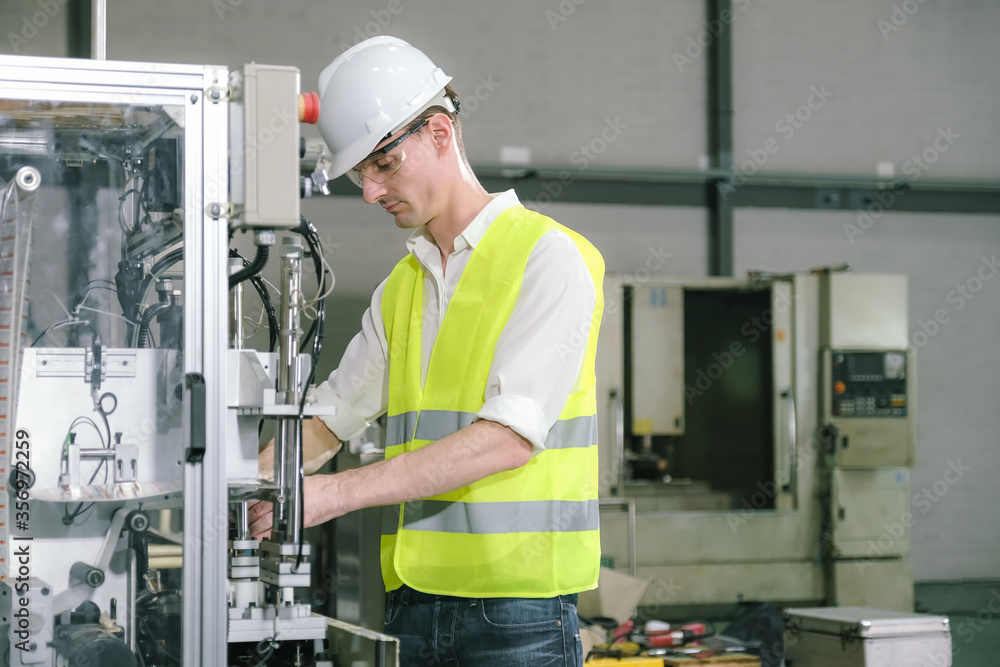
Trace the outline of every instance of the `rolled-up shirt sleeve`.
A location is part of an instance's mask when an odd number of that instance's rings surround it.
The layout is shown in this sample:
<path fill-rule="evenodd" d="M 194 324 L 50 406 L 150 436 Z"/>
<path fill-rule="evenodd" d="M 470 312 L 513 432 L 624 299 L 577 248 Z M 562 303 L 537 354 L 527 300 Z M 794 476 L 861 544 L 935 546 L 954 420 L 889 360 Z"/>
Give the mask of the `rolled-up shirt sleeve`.
<path fill-rule="evenodd" d="M 336 406 L 336 415 L 320 418 L 340 440 L 345 441 L 358 435 L 366 429 L 371 422 L 386 411 L 388 400 L 387 345 L 381 319 L 381 301 L 385 286 L 385 280 L 375 291 L 370 305 L 362 319 L 362 329 L 350 342 L 337 369 L 327 379 L 316 387 L 315 396 L 318 403 Z"/>
<path fill-rule="evenodd" d="M 569 395 L 579 388 L 583 362 L 596 301 L 595 286 L 585 263 L 573 240 L 563 232 L 556 230 L 544 234 L 529 256 L 522 285 L 509 319 L 497 343 L 486 387 L 484 403 L 476 418 L 498 422 L 510 428 L 530 442 L 535 455 L 544 450 L 546 436 L 558 418 Z"/>

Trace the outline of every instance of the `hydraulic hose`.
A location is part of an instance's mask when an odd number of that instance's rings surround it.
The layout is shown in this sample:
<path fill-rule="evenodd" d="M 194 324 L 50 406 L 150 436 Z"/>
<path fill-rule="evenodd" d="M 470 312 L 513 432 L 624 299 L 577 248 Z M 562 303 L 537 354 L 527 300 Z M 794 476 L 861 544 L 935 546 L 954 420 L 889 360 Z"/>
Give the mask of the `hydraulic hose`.
<path fill-rule="evenodd" d="M 143 314 L 141 320 L 138 335 L 137 347 L 141 349 L 145 347 L 150 325 L 154 317 L 164 308 L 169 306 L 170 304 L 166 302 L 157 302 L 146 309 Z"/>
<path fill-rule="evenodd" d="M 263 268 L 267 261 L 269 253 L 269 246 L 265 245 L 258 245 L 255 257 L 251 263 L 239 271 L 229 276 L 229 288 L 231 289 L 238 284 L 259 273 Z"/>

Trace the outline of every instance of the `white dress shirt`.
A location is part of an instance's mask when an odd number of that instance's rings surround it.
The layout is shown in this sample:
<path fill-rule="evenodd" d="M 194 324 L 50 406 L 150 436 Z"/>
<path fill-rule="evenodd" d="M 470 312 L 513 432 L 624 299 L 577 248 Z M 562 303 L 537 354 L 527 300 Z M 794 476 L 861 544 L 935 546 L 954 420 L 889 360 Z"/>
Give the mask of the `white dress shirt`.
<path fill-rule="evenodd" d="M 589 271 L 573 240 L 557 229 L 544 234 L 528 257 L 523 281 L 510 316 L 498 340 L 489 374 L 482 407 L 476 417 L 508 426 L 532 444 L 534 454 L 543 450 L 546 435 L 556 421 L 568 397 L 579 385 L 588 334 L 595 305 L 595 289 Z M 337 416 L 322 419 L 342 441 L 356 436 L 388 409 L 387 341 L 380 307 L 386 280 L 377 288 L 362 321 L 362 331 L 351 340 L 338 368 L 315 390 L 318 402 L 337 405 Z M 425 380 L 430 355 L 444 315 L 474 248 L 501 212 L 520 203 L 513 189 L 495 196 L 456 239 L 443 271 L 439 249 L 424 226 L 417 228 L 407 240 L 407 248 L 424 269 L 424 314 L 422 330 L 422 384 Z"/>

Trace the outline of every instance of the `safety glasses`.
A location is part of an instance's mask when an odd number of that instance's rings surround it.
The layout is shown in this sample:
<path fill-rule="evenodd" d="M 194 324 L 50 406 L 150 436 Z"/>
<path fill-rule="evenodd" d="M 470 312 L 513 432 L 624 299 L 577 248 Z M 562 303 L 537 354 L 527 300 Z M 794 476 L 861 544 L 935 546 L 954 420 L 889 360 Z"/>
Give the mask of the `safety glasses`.
<path fill-rule="evenodd" d="M 406 157 L 405 150 L 392 151 L 401 145 L 403 141 L 426 125 L 428 121 L 424 119 L 393 141 L 379 149 L 374 151 L 355 167 L 347 172 L 347 177 L 359 187 L 364 187 L 364 178 L 378 184 L 386 183 L 400 168 Z"/>

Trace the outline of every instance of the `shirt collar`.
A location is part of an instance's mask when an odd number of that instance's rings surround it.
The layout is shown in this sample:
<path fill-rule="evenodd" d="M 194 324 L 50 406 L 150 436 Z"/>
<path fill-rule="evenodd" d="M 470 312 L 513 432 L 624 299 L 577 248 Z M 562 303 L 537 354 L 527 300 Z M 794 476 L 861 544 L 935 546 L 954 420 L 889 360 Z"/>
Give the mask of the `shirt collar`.
<path fill-rule="evenodd" d="M 491 193 L 492 201 L 483 208 L 455 240 L 454 252 L 468 249 L 474 249 L 482 239 L 492 222 L 505 210 L 511 207 L 521 205 L 515 190 L 511 189 L 501 193 Z M 412 231 L 406 243 L 408 251 L 419 259 L 421 249 L 426 250 L 425 244 L 429 244 L 435 252 L 439 252 L 424 224 Z"/>

